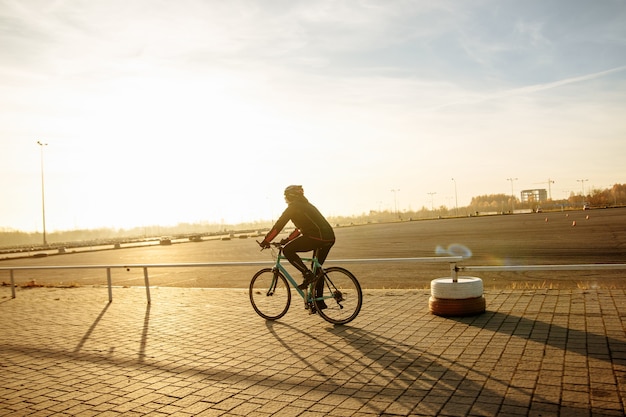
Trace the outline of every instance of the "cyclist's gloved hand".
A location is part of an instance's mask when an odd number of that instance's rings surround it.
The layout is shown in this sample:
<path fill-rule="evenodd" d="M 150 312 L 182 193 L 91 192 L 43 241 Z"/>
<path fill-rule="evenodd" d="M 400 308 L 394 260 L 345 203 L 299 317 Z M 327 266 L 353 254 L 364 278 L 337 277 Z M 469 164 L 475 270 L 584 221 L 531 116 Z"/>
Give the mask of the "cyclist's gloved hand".
<path fill-rule="evenodd" d="M 281 245 L 285 245 L 290 241 L 289 238 L 285 238 L 281 240 L 280 243 Z"/>
<path fill-rule="evenodd" d="M 259 242 L 260 247 L 263 249 L 271 248 L 270 247 L 270 243 L 265 241 L 264 239 L 262 242 Z"/>

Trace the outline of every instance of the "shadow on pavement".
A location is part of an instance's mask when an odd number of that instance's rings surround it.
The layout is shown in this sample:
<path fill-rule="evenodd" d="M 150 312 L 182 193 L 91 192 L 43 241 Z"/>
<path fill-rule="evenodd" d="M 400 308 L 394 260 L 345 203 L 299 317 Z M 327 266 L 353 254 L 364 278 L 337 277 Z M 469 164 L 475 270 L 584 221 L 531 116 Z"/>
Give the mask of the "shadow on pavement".
<path fill-rule="evenodd" d="M 624 346 L 622 341 L 608 337 L 603 334 L 598 334 L 570 328 L 555 324 L 499 312 L 488 311 L 478 316 L 458 318 L 451 318 L 452 320 L 482 329 L 522 338 L 563 350 L 604 361 L 611 362 L 610 346 Z"/>
<path fill-rule="evenodd" d="M 145 361 L 146 355 L 146 351 L 148 335 L 149 327 L 150 312 L 151 304 L 146 304 L 146 311 L 144 317 L 144 322 L 142 330 L 138 356 L 138 360 L 141 364 Z"/>
<path fill-rule="evenodd" d="M 90 327 L 82 338 L 79 343 L 74 350 L 74 353 L 79 353 L 82 348 L 89 338 L 101 320 L 104 316 L 111 304 L 107 303 L 103 309 L 97 317 L 94 322 Z"/>

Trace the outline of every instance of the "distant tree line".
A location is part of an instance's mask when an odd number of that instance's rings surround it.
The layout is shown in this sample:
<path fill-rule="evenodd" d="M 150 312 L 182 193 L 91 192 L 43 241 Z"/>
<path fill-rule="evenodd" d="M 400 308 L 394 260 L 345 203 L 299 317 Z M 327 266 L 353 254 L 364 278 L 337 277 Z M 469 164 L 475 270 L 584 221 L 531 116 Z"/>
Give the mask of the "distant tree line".
<path fill-rule="evenodd" d="M 593 189 L 586 195 L 571 193 L 568 198 L 560 199 L 549 199 L 542 201 L 536 201 L 532 199 L 523 202 L 516 196 L 504 194 L 492 194 L 473 197 L 469 205 L 464 207 L 452 208 L 443 205 L 432 209 L 423 206 L 420 210 L 407 210 L 399 212 L 387 211 L 373 211 L 356 216 L 331 218 L 335 224 L 342 224 L 370 222 L 386 222 L 404 220 L 412 220 L 445 217 L 470 216 L 480 213 L 509 213 L 514 210 L 556 210 L 579 209 L 586 205 L 592 208 L 605 207 L 615 207 L 626 206 L 626 184 L 616 184 L 608 189 Z"/>
<path fill-rule="evenodd" d="M 546 210 L 577 208 L 582 208 L 584 204 L 593 207 L 616 207 L 626 205 L 626 184 L 615 184 L 611 188 L 605 189 L 593 189 L 586 195 L 570 193 L 569 197 L 562 199 L 550 199 L 543 201 L 534 201 L 531 197 L 530 201 L 522 202 L 516 197 L 504 194 L 486 195 L 474 197 L 469 206 L 473 212 L 495 211 L 508 212 L 513 207 L 516 209 L 531 209 L 535 210 L 539 208 Z"/>
<path fill-rule="evenodd" d="M 329 221 L 338 226 L 345 226 L 355 224 L 379 223 L 462 216 L 465 217 L 487 212 L 509 213 L 513 210 L 560 210 L 579 209 L 586 205 L 592 207 L 617 207 L 626 206 L 626 184 L 616 184 L 607 189 L 593 189 L 586 195 L 571 193 L 568 198 L 542 201 L 522 201 L 515 196 L 503 194 L 480 195 L 473 198 L 468 206 L 450 208 L 444 205 L 432 208 L 423 207 L 418 210 L 389 211 L 375 210 L 351 216 L 329 216 Z M 51 246 L 94 245 L 110 242 L 121 242 L 145 239 L 153 239 L 162 236 L 180 237 L 198 235 L 207 236 L 246 231 L 261 231 L 270 227 L 273 222 L 269 220 L 258 221 L 236 224 L 213 223 L 209 222 L 189 223 L 181 223 L 171 226 L 145 226 L 126 229 L 105 228 L 63 231 L 57 231 L 47 234 L 47 240 Z M 39 231 L 31 233 L 0 228 L 0 248 L 33 247 L 42 247 L 42 235 Z"/>

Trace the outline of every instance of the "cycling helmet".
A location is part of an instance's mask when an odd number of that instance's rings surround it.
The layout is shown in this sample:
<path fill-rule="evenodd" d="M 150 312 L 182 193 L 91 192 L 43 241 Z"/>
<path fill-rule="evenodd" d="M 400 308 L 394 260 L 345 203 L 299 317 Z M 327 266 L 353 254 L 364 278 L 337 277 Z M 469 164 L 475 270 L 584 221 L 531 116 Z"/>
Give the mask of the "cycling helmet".
<path fill-rule="evenodd" d="M 300 197 L 304 195 L 303 187 L 300 185 L 290 185 L 284 190 L 284 194 L 287 198 L 288 196 L 295 197 Z"/>

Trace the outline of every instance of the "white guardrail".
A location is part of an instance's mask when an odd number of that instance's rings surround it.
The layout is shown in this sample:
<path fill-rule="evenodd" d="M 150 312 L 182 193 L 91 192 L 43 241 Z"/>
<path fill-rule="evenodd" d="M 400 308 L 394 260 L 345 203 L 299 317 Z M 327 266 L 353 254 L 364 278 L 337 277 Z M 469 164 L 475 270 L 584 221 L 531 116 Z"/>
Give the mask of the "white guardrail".
<path fill-rule="evenodd" d="M 395 258 L 360 259 L 327 260 L 324 264 L 331 263 L 349 264 L 354 263 L 401 263 L 405 262 L 416 263 L 441 263 L 446 262 L 450 264 L 450 271 L 453 282 L 457 282 L 459 272 L 474 271 L 529 271 L 606 270 L 619 270 L 626 269 L 626 264 L 582 264 L 560 265 L 529 265 L 507 266 L 458 266 L 457 263 L 465 259 L 461 256 L 439 256 L 435 257 Z M 193 263 L 151 264 L 137 264 L 87 265 L 32 266 L 0 266 L 0 271 L 10 271 L 10 283 L 12 298 L 16 298 L 14 271 L 33 270 L 89 269 L 105 269 L 106 271 L 109 300 L 112 303 L 112 286 L 111 269 L 118 269 L 143 268 L 147 300 L 148 305 L 151 301 L 148 268 L 192 268 L 215 267 L 246 266 L 271 266 L 275 262 L 261 261 L 255 262 L 227 262 Z"/>

